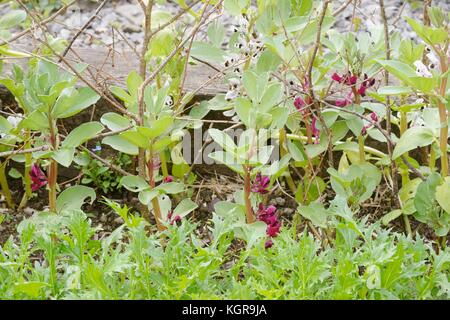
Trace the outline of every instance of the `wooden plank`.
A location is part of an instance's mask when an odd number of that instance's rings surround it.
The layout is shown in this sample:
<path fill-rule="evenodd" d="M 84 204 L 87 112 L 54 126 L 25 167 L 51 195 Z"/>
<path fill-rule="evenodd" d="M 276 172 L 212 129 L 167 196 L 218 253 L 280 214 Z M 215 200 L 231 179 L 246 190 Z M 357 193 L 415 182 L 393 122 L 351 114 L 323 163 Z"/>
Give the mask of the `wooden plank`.
<path fill-rule="evenodd" d="M 107 86 L 114 85 L 124 87 L 127 76 L 132 70 L 139 70 L 139 62 L 135 52 L 130 50 L 118 51 L 113 51 L 106 48 L 79 48 L 75 47 L 67 56 L 67 60 L 74 63 L 81 62 L 88 63 L 91 76 L 87 71 L 85 74 L 88 79 Z M 220 77 L 211 81 L 209 80 L 217 75 L 217 71 L 206 65 L 200 63 L 197 65 L 188 65 L 185 86 L 185 91 L 189 92 L 196 91 L 198 88 L 203 87 L 197 92 L 196 96 L 204 96 L 211 97 L 217 94 L 226 92 L 226 86 Z M 27 63 L 26 59 L 9 59 L 5 61 L 4 72 L 8 73 L 10 69 L 8 66 L 9 62 L 13 62 L 23 66 Z"/>

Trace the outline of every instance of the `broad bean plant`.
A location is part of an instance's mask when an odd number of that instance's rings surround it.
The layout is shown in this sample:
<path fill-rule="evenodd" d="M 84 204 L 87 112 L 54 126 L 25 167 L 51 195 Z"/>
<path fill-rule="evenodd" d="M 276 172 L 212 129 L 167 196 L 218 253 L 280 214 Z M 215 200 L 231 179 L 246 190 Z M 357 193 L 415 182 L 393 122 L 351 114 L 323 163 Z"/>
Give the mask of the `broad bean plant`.
<path fill-rule="evenodd" d="M 140 68 L 130 71 L 123 83 L 105 84 L 96 82 L 90 66 L 82 61 L 75 63 L 66 56 L 72 43 L 53 38 L 33 10 L 21 1 L 0 22 L 0 66 L 4 66 L 0 82 L 15 98 L 15 108 L 0 106 L 0 188 L 11 213 L 29 206 L 41 195 L 49 196 L 44 209 L 18 224 L 18 242 L 11 237 L 0 248 L 0 291 L 1 298 L 182 299 L 219 298 L 246 299 L 421 299 L 450 297 L 449 282 L 450 255 L 447 245 L 450 228 L 449 117 L 450 15 L 438 7 L 425 7 L 429 22 L 405 17 L 417 39 L 406 39 L 387 21 L 383 0 L 378 1 L 382 23 L 362 30 L 353 20 L 349 32 L 338 31 L 333 27 L 341 12 L 332 1 L 258 0 L 254 5 L 250 0 L 198 1 L 195 6 L 176 0 L 182 12 L 178 17 L 156 8 L 156 1 L 138 1 L 144 17 L 141 49 L 135 49 Z M 214 202 L 207 219 L 189 218 L 201 205 L 197 167 L 182 155 L 192 132 L 201 129 L 207 130 L 200 152 L 216 166 L 227 167 L 236 177 L 238 186 L 231 195 Z M 108 236 L 88 218 L 87 207 L 97 204 L 109 207 L 124 222 Z M 208 68 L 217 73 L 198 89 L 186 88 L 192 66 Z M 16 49 L 13 45 L 19 26 L 33 34 L 39 45 L 31 51 Z M 207 100 L 197 94 L 213 79 L 227 88 Z M 287 217 L 273 198 L 277 196 L 295 203 L 293 217 Z M 58 175 L 61 167 L 79 169 L 80 175 L 67 183 Z M 112 200 L 111 191 L 120 190 L 138 201 L 125 204 Z M 72 5 L 52 2 L 42 9 L 47 17 L 54 9 Z M 230 28 L 223 26 L 219 19 L 225 13 L 237 22 Z M 95 118 L 95 109 L 100 102 L 108 104 L 108 111 Z M 367 207 L 377 207 L 382 214 L 369 215 Z M 19 192 L 11 189 L 12 178 L 20 182 Z M 44 255 L 35 264 L 30 261 L 37 253 Z M 80 123 L 81 116 L 91 113 L 90 120 Z M 102 152 L 111 151 L 119 161 L 107 156 Z M 185 17 L 188 28 L 179 28 Z"/>

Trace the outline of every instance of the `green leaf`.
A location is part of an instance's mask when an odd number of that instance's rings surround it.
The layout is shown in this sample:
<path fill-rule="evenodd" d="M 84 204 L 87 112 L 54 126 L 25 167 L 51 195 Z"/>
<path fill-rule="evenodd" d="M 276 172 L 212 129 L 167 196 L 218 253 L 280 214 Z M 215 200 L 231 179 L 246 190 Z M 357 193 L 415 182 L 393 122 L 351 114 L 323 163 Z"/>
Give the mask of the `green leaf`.
<path fill-rule="evenodd" d="M 34 281 L 30 281 L 28 282 L 16 283 L 14 286 L 14 293 L 22 293 L 27 295 L 33 298 L 38 298 L 41 290 L 42 289 L 47 286 L 49 286 L 48 284 L 44 282 Z"/>
<path fill-rule="evenodd" d="M 326 228 L 327 226 L 327 219 L 328 215 L 327 211 L 322 204 L 315 202 L 313 203 L 312 203 L 307 206 L 300 206 L 298 209 L 299 214 L 311 221 L 314 225 L 322 228 Z"/>
<path fill-rule="evenodd" d="M 402 215 L 402 211 L 401 209 L 397 209 L 391 211 L 382 218 L 381 221 L 386 227 L 389 223 Z"/>
<path fill-rule="evenodd" d="M 390 60 L 375 60 L 379 63 L 388 71 L 407 84 L 411 84 L 411 82 L 409 78 L 417 76 L 415 70 L 408 65 L 400 61 Z"/>
<path fill-rule="evenodd" d="M 141 148 L 148 149 L 150 146 L 150 141 L 144 136 L 138 132 L 136 131 L 131 130 L 129 131 L 121 132 L 119 136 L 123 138 L 134 145 Z"/>
<path fill-rule="evenodd" d="M 121 100 L 127 103 L 130 103 L 134 101 L 132 97 L 123 89 L 119 87 L 115 86 L 111 86 L 109 89 L 112 94 Z"/>
<path fill-rule="evenodd" d="M 134 192 L 138 192 L 149 189 L 150 187 L 146 180 L 141 177 L 137 176 L 126 176 L 121 178 L 121 184 L 128 190 Z"/>
<path fill-rule="evenodd" d="M 74 158 L 75 149 L 73 148 L 67 147 L 63 147 L 54 152 L 52 158 L 55 160 L 60 164 L 65 167 L 69 167 L 71 164 Z"/>
<path fill-rule="evenodd" d="M 399 157 L 407 152 L 416 148 L 426 146 L 431 144 L 435 139 L 433 132 L 431 129 L 424 127 L 412 127 L 405 131 L 403 135 L 401 136 L 394 149 L 393 154 L 393 160 Z"/>
<path fill-rule="evenodd" d="M 90 122 L 82 124 L 70 132 L 68 136 L 64 140 L 62 144 L 62 148 L 75 148 L 79 146 L 85 142 L 93 138 L 98 134 L 103 131 L 104 127 L 101 123 L 93 121 L 95 122 Z"/>
<path fill-rule="evenodd" d="M 216 20 L 209 26 L 207 32 L 209 40 L 211 41 L 214 46 L 220 48 L 223 42 L 225 35 L 225 28 Z"/>
<path fill-rule="evenodd" d="M 134 70 L 129 73 L 129 74 L 126 81 L 127 85 L 127 87 L 131 95 L 131 96 L 136 97 L 138 96 L 138 90 L 142 83 L 143 83 L 143 79 L 141 77 L 137 72 L 137 71 Z"/>
<path fill-rule="evenodd" d="M 159 119 L 152 122 L 151 123 L 150 127 L 137 127 L 138 132 L 142 135 L 149 139 L 153 139 L 161 135 L 168 130 L 169 130 L 173 123 L 173 118 L 168 116 L 169 117 L 164 117 Z"/>
<path fill-rule="evenodd" d="M 198 207 L 198 205 L 190 199 L 183 199 L 177 206 L 174 210 L 173 212 L 173 216 L 180 215 L 178 216 L 183 217 L 187 215 L 193 211 Z"/>
<path fill-rule="evenodd" d="M 145 189 L 147 190 L 143 190 L 138 193 L 138 198 L 141 203 L 148 206 L 155 197 L 159 194 L 158 190 L 151 190 Z"/>
<path fill-rule="evenodd" d="M 183 183 L 173 182 L 169 182 L 171 183 L 163 183 L 156 187 L 155 186 L 155 190 L 158 190 L 164 192 L 162 193 L 171 194 L 176 194 L 184 191 L 185 188 Z"/>
<path fill-rule="evenodd" d="M 12 10 L 4 14 L 0 19 L 0 29 L 9 29 L 20 24 L 21 23 L 26 19 L 26 12 L 22 10 Z"/>
<path fill-rule="evenodd" d="M 108 137 L 103 138 L 102 143 L 108 145 L 114 149 L 120 152 L 122 152 L 131 155 L 137 155 L 138 153 L 138 147 L 130 142 L 126 139 L 120 136 L 108 136 Z"/>
<path fill-rule="evenodd" d="M 379 95 L 406 95 L 412 93 L 413 91 L 410 87 L 398 86 L 386 86 L 379 89 L 378 92 Z"/>
<path fill-rule="evenodd" d="M 208 132 L 209 134 L 215 142 L 221 146 L 224 150 L 235 153 L 237 148 L 236 144 L 235 144 L 230 136 L 224 132 L 220 130 L 216 129 L 209 129 Z"/>
<path fill-rule="evenodd" d="M 102 124 L 103 124 L 109 129 L 112 131 L 117 131 L 126 128 L 130 126 L 130 120 L 123 116 L 116 113 L 110 112 L 103 114 L 100 120 Z"/>
<path fill-rule="evenodd" d="M 66 98 L 57 101 L 52 111 L 54 117 L 61 119 L 69 117 L 79 113 L 83 110 L 96 103 L 100 98 L 100 97 L 95 91 L 88 87 L 79 89 Z"/>
<path fill-rule="evenodd" d="M 92 204 L 96 197 L 96 193 L 92 188 L 80 185 L 76 185 L 68 188 L 61 192 L 57 199 L 57 203 L 56 204 L 58 212 L 65 210 L 72 210 L 81 209 L 81 207 L 85 202 L 86 199 L 90 198 L 90 204 Z"/>
<path fill-rule="evenodd" d="M 426 26 L 420 23 L 413 19 L 407 17 L 406 19 L 415 32 L 428 44 L 432 46 L 442 43 L 448 39 L 448 33 L 445 28 L 434 28 Z"/>
<path fill-rule="evenodd" d="M 443 184 L 440 185 L 436 187 L 436 199 L 440 206 L 448 213 L 450 213 L 450 177 L 446 177 L 444 180 Z"/>
<path fill-rule="evenodd" d="M 217 47 L 215 47 L 208 43 L 195 41 L 192 46 L 191 52 L 191 56 L 192 56 L 198 59 L 208 62 L 217 63 L 222 64 L 225 60 L 225 52 L 221 49 Z"/>

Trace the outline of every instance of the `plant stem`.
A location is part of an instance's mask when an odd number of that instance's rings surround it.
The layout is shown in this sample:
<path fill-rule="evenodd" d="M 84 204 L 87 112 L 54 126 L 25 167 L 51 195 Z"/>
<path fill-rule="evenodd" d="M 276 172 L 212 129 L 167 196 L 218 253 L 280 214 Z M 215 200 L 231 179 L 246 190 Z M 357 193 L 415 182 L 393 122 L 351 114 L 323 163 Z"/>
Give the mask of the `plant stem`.
<path fill-rule="evenodd" d="M 407 235 L 413 236 L 412 235 L 412 231 L 409 219 L 407 215 L 406 214 L 402 214 L 405 227 L 405 229 L 407 233 Z"/>
<path fill-rule="evenodd" d="M 162 173 L 164 178 L 168 176 L 169 175 L 168 171 L 166 155 L 164 151 L 163 151 L 159 154 L 161 162 L 161 167 Z"/>
<path fill-rule="evenodd" d="M 429 165 L 430 171 L 433 171 L 435 169 L 436 157 L 436 152 L 432 144 L 430 147 L 430 152 Z"/>
<path fill-rule="evenodd" d="M 32 165 L 32 154 L 30 153 L 26 153 L 25 156 L 25 163 L 24 174 L 23 179 L 24 177 L 25 191 L 25 195 L 26 199 L 28 199 L 32 197 L 31 180 L 30 173 Z M 29 130 L 26 134 L 26 140 L 25 149 L 31 149 L 30 133 Z"/>
<path fill-rule="evenodd" d="M 15 208 L 15 204 L 12 198 L 5 172 L 6 166 L 6 161 L 2 162 L 4 163 L 0 163 L 0 186 L 4 196 L 7 204 L 9 208 L 13 209 Z"/>
<path fill-rule="evenodd" d="M 283 158 L 287 153 L 287 151 L 285 147 L 286 141 L 286 132 L 284 128 L 281 128 L 279 132 L 280 155 L 280 158 Z M 289 171 L 289 165 L 287 171 L 286 181 L 290 190 L 294 195 L 296 192 L 296 186 Z"/>
<path fill-rule="evenodd" d="M 251 186 L 250 169 L 248 166 L 244 166 L 245 173 L 244 176 L 244 198 L 246 209 L 246 219 L 248 224 L 253 223 L 255 220 L 253 209 L 251 203 L 250 197 L 251 191 Z"/>
<path fill-rule="evenodd" d="M 52 158 L 50 161 L 48 176 L 49 195 L 49 208 L 51 212 L 56 213 L 57 211 L 56 207 L 57 189 L 56 191 L 57 185 L 57 177 L 58 165 L 56 161 Z M 50 140 L 53 150 L 56 151 L 58 147 L 56 123 L 52 118 L 49 111 L 48 117 L 50 132 Z"/>
<path fill-rule="evenodd" d="M 159 231 L 163 231 L 167 228 L 162 224 L 162 216 L 160 207 L 158 197 L 154 197 L 151 201 L 156 222 L 157 228 Z M 150 148 L 150 158 L 147 167 L 148 167 L 149 183 L 152 189 L 155 187 L 154 174 L 154 161 L 153 163 L 154 156 L 152 148 Z"/>
<path fill-rule="evenodd" d="M 365 163 L 365 151 L 364 138 L 362 134 L 361 134 L 359 135 L 358 136 L 359 155 L 359 159 L 361 164 Z"/>
<path fill-rule="evenodd" d="M 440 97 L 438 97 L 438 105 L 440 121 L 441 128 L 440 131 L 440 140 L 441 162 L 441 176 L 445 177 L 449 175 L 447 150 L 448 128 L 447 110 L 445 104 L 440 100 L 445 97 L 446 93 L 447 82 L 448 76 L 444 76 L 441 80 L 439 91 Z M 444 52 L 439 52 L 440 63 L 442 75 L 446 73 L 448 69 L 447 58 L 445 51 L 447 51 L 447 46 Z"/>

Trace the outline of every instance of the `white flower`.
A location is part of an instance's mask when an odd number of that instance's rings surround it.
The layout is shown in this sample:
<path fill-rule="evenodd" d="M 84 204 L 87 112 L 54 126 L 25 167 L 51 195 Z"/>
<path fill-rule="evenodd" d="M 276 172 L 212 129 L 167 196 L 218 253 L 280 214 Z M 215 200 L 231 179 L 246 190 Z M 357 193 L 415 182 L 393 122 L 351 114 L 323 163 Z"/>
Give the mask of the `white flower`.
<path fill-rule="evenodd" d="M 7 117 L 7 121 L 14 127 L 12 128 L 16 128 L 22 120 L 22 114 L 18 113 L 17 116 L 9 116 Z"/>
<path fill-rule="evenodd" d="M 10 123 L 13 128 L 16 128 L 22 120 L 22 114 L 18 113 L 17 116 L 9 116 L 7 117 L 7 121 Z M 0 133 L 0 138 L 4 138 L 7 134 L 5 133 Z"/>
<path fill-rule="evenodd" d="M 430 62 L 434 64 L 436 66 L 440 65 L 439 64 L 439 60 L 435 53 L 433 52 L 431 52 L 426 55 Z"/>
<path fill-rule="evenodd" d="M 240 79 L 235 78 L 231 78 L 228 80 L 229 84 L 230 90 L 234 90 L 238 88 L 241 84 L 241 83 Z"/>
<path fill-rule="evenodd" d="M 429 78 L 433 77 L 433 76 L 426 66 L 425 66 L 421 60 L 418 60 L 414 62 L 414 66 L 416 67 L 416 74 L 419 76 Z"/>
<path fill-rule="evenodd" d="M 237 97 L 239 93 L 239 91 L 235 90 L 231 90 L 226 93 L 225 98 L 226 101 L 230 101 L 236 98 L 237 98 Z"/>

